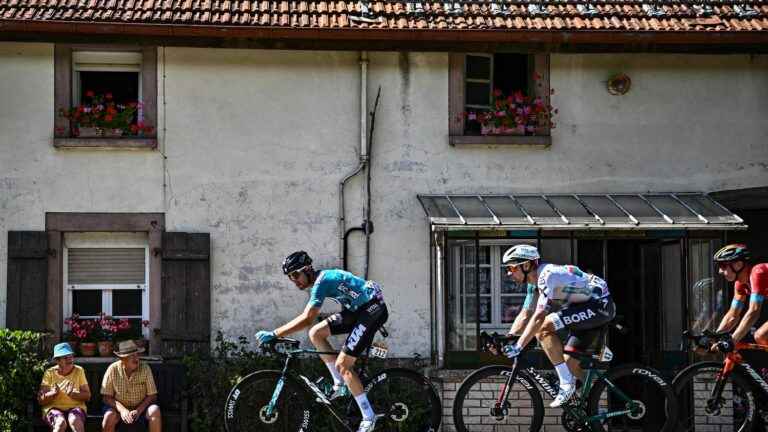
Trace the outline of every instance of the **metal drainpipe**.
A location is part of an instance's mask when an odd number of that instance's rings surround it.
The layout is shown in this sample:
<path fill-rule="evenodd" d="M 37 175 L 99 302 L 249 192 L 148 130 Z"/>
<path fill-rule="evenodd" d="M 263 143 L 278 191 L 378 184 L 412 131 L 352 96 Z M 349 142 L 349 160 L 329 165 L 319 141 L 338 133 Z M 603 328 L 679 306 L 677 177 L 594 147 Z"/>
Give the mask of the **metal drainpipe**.
<path fill-rule="evenodd" d="M 362 171 L 366 166 L 368 162 L 367 133 L 367 75 L 368 57 L 366 51 L 361 51 L 359 63 L 360 63 L 361 84 L 360 91 L 360 154 L 358 166 L 353 171 L 343 178 L 339 185 L 339 262 L 345 263 L 345 242 L 346 226 L 344 196 L 344 187 L 347 181 Z M 366 272 L 368 258 L 366 255 Z"/>

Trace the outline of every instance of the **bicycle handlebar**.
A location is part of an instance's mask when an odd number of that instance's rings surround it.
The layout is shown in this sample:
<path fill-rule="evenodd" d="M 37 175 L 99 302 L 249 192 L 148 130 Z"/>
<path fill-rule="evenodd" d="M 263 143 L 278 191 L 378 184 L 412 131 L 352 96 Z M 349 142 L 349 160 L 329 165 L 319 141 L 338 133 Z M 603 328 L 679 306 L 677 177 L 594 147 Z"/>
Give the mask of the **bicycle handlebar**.
<path fill-rule="evenodd" d="M 298 340 L 290 338 L 277 338 L 265 343 L 264 343 L 259 346 L 263 353 L 268 354 L 279 354 L 283 352 L 277 349 L 277 346 L 283 346 L 289 349 L 299 349 L 300 343 Z"/>
<path fill-rule="evenodd" d="M 499 355 L 502 351 L 503 346 L 516 341 L 520 337 L 512 335 L 502 335 L 495 332 L 492 335 L 484 331 L 480 333 L 480 350 L 483 352 L 491 352 L 492 354 Z"/>
<path fill-rule="evenodd" d="M 687 330 L 682 333 L 683 339 L 681 343 L 681 350 L 684 348 L 685 340 L 692 340 L 696 346 L 700 348 L 709 349 L 714 344 L 720 341 L 724 341 L 730 339 L 730 332 L 724 332 L 718 333 L 708 330 L 704 330 L 701 334 L 697 335 L 691 334 L 690 330 Z"/>

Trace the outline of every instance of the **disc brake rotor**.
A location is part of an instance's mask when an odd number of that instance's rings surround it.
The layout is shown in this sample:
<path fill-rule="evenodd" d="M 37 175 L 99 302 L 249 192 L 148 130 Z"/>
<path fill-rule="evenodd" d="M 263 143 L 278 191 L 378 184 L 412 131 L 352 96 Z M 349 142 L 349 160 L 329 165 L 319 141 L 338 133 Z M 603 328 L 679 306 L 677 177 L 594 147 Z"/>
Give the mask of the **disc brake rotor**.
<path fill-rule="evenodd" d="M 267 413 L 268 408 L 267 404 L 260 409 L 259 413 L 259 417 L 262 422 L 266 424 L 272 424 L 276 422 L 278 418 L 278 413 L 276 409 L 270 414 Z"/>
<path fill-rule="evenodd" d="M 632 411 L 626 415 L 633 420 L 639 420 L 645 416 L 646 412 L 646 405 L 642 401 L 634 400 L 629 403 L 629 409 Z"/>
<path fill-rule="evenodd" d="M 401 402 L 395 402 L 391 407 L 389 412 L 389 416 L 393 421 L 400 422 L 404 421 L 408 418 L 409 414 L 409 409 L 407 405 Z"/>

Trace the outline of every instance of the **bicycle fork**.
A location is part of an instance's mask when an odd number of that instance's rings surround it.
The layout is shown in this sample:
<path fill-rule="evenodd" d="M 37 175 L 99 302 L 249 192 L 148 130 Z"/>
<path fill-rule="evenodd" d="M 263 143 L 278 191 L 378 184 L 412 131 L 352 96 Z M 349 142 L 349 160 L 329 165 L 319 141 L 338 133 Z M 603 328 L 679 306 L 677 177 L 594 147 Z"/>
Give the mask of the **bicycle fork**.
<path fill-rule="evenodd" d="M 507 376 L 507 380 L 500 385 L 499 394 L 495 404 L 490 410 L 490 415 L 499 421 L 503 420 L 508 414 L 508 407 L 506 403 L 509 394 L 515 382 L 518 370 L 518 359 L 515 358 L 511 372 L 501 372 L 501 374 Z"/>

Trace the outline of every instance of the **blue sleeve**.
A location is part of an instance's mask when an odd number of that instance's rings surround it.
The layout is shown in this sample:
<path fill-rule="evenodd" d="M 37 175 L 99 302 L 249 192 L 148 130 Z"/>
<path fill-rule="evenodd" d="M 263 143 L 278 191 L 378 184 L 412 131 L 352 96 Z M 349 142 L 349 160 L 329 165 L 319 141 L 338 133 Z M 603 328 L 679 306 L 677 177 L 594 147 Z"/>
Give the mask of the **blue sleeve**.
<path fill-rule="evenodd" d="M 527 293 L 524 302 L 522 306 L 523 309 L 533 309 L 533 303 L 535 298 L 536 286 L 533 284 L 528 283 L 527 286 Z"/>
<path fill-rule="evenodd" d="M 327 295 L 327 291 L 325 288 L 325 273 L 321 273 L 311 289 L 308 305 L 312 307 L 321 307 Z"/>

